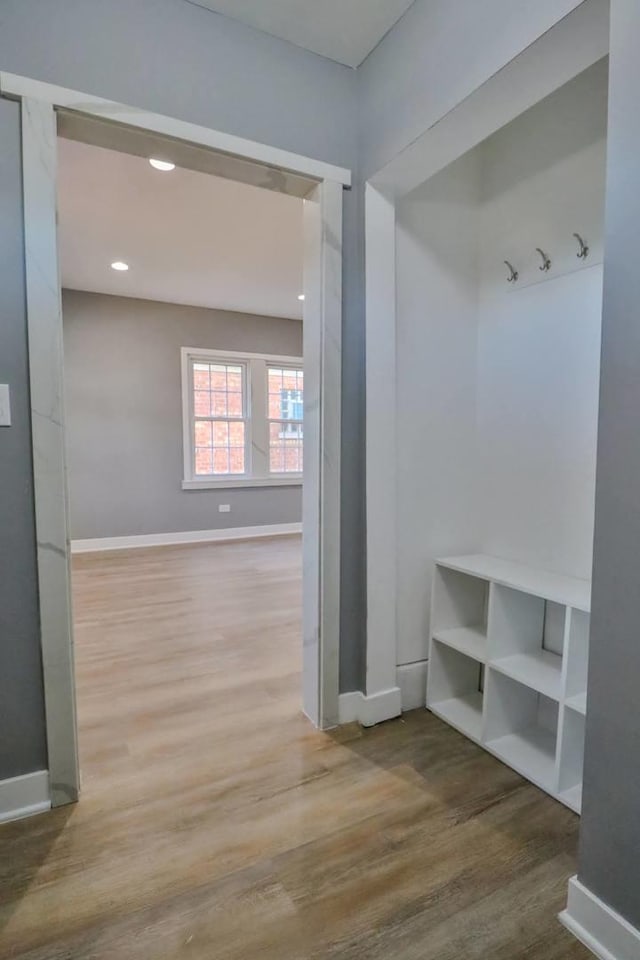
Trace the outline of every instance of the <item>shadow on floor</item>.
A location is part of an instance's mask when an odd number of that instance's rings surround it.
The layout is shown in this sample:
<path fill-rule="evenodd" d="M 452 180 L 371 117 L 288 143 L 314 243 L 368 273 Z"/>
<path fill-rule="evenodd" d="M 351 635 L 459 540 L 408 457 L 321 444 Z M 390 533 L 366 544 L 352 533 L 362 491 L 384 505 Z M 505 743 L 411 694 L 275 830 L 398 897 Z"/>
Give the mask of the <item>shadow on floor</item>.
<path fill-rule="evenodd" d="M 36 875 L 47 868 L 47 863 L 54 847 L 59 844 L 67 825 L 74 814 L 77 805 L 71 804 L 31 817 L 0 825 L 0 937 L 20 903 L 27 893 Z M 16 872 L 16 863 L 20 863 L 20 870 Z M 56 860 L 59 860 L 59 851 L 56 851 Z"/>

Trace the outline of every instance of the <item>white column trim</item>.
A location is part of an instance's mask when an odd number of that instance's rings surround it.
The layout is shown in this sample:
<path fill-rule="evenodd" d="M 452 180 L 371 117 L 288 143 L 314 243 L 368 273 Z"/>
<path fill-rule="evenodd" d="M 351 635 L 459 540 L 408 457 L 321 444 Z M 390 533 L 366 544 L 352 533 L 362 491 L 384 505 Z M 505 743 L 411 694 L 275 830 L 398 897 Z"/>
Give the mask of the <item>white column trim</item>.
<path fill-rule="evenodd" d="M 365 196 L 366 218 L 366 410 L 367 433 L 366 454 L 367 578 L 367 651 L 366 692 L 368 697 L 396 687 L 396 458 L 388 452 L 396 449 L 396 306 L 395 203 L 368 183 Z"/>
<path fill-rule="evenodd" d="M 42 659 L 51 796 L 53 807 L 78 800 L 80 785 L 78 759 L 68 537 L 66 466 L 65 459 L 62 319 L 57 248 L 56 197 L 56 120 L 52 104 L 26 98 L 22 102 L 22 160 L 31 416 Z"/>
<path fill-rule="evenodd" d="M 340 606 L 340 524 L 341 361 L 342 321 L 342 186 L 325 180 L 304 202 L 305 234 L 305 303 L 303 328 L 305 375 L 304 403 L 305 407 L 303 511 L 304 627 L 303 652 L 303 710 L 318 727 L 325 729 L 338 725 Z M 319 543 L 307 534 L 319 529 Z"/>

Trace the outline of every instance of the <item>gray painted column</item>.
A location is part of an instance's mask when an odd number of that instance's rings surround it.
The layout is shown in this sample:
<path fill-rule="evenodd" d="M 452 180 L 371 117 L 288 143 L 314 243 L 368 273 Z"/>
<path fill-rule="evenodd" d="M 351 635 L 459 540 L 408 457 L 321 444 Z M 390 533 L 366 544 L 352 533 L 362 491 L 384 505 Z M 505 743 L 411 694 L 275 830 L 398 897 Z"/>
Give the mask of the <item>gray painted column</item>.
<path fill-rule="evenodd" d="M 12 426 L 0 428 L 0 627 L 0 781 L 47 768 L 39 626 L 28 378 L 20 142 L 20 105 L 0 98 L 0 383 L 8 383 L 11 391 Z"/>
<path fill-rule="evenodd" d="M 640 93 L 640 5 L 637 0 L 612 0 L 610 110 L 603 332 L 590 664 L 579 879 L 585 886 L 636 927 L 640 927 L 640 306 L 640 111 L 637 106 Z"/>

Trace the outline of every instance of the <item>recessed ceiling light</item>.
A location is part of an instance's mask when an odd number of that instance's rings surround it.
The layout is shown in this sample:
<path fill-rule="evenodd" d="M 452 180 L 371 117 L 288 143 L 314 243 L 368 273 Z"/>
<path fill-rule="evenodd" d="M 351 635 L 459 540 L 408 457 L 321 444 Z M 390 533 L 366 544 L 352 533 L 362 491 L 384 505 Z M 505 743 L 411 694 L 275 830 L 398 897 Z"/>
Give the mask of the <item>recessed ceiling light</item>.
<path fill-rule="evenodd" d="M 159 160 L 161 159 L 150 158 L 149 162 L 152 167 L 160 171 L 167 172 L 171 171 L 175 169 L 175 164 L 169 161 Z"/>
<path fill-rule="evenodd" d="M 129 270 L 129 266 L 127 263 L 120 261 L 116 261 L 111 264 L 111 268 L 116 271 L 124 272 Z"/>
<path fill-rule="evenodd" d="M 305 294 L 301 294 L 297 296 L 299 301 L 304 301 L 305 299 Z"/>

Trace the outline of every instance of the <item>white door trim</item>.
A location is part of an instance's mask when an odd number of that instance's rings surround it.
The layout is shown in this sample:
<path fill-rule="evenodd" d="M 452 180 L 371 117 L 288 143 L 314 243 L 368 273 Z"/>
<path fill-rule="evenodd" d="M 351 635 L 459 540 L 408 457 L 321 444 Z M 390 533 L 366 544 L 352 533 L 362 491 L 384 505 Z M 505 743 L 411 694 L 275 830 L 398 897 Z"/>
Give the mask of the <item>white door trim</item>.
<path fill-rule="evenodd" d="M 37 81 L 0 72 L 0 94 L 22 100 L 24 218 L 33 454 L 41 633 L 46 719 L 52 806 L 75 801 L 79 793 L 79 778 L 69 563 L 70 559 L 64 436 L 62 315 L 56 229 L 57 107 L 71 108 L 89 117 L 108 119 L 227 153 L 309 178 L 309 194 L 305 204 L 306 285 L 305 318 L 305 458 L 304 481 L 305 519 L 315 521 L 305 529 L 304 603 L 305 611 L 303 700 L 305 711 L 315 725 L 323 729 L 338 723 L 339 610 L 340 606 L 340 390 L 341 376 L 342 190 L 350 181 L 350 171 L 254 142 Z"/>
<path fill-rule="evenodd" d="M 351 172 L 347 169 L 274 147 L 178 119 L 157 114 L 142 109 L 44 82 L 0 71 L 0 94 L 16 98 L 37 100 L 58 108 L 63 108 L 98 119 L 113 121 L 146 131 L 184 141 L 310 178 L 317 181 L 329 180 L 347 186 L 351 186 Z"/>

